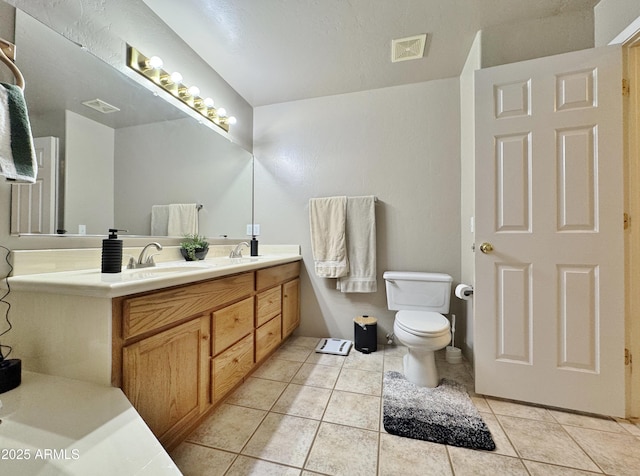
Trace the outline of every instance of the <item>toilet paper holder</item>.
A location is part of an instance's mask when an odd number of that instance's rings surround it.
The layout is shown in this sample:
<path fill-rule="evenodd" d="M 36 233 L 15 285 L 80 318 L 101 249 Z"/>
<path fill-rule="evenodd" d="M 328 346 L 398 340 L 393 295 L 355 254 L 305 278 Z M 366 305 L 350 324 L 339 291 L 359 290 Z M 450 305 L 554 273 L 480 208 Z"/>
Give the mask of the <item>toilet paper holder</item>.
<path fill-rule="evenodd" d="M 469 300 L 473 295 L 474 291 L 472 286 L 464 284 L 459 284 L 455 289 L 454 294 L 459 298 L 465 300 Z"/>

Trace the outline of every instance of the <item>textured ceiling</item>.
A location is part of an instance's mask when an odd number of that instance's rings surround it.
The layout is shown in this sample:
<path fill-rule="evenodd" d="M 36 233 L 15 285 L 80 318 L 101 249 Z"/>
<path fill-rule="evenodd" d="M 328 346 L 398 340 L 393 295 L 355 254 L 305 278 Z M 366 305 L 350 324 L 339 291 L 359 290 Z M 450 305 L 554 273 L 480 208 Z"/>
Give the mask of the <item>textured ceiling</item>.
<path fill-rule="evenodd" d="M 490 26 L 551 16 L 577 10 L 591 9 L 598 0 L 181 0 L 178 7 L 176 0 L 143 0 L 159 16 L 253 106 L 452 77 L 459 75 L 476 32 Z M 420 60 L 391 63 L 391 39 L 429 33 L 426 55 Z"/>

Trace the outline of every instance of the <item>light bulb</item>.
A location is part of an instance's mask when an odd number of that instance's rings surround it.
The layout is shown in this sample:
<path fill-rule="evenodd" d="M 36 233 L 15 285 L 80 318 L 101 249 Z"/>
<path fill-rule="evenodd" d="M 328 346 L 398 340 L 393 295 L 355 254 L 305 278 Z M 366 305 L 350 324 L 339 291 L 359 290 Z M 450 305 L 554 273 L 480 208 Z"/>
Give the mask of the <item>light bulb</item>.
<path fill-rule="evenodd" d="M 237 119 L 233 116 L 229 116 L 227 119 L 227 123 L 231 125 L 233 125 L 237 123 Z"/>
<path fill-rule="evenodd" d="M 220 108 L 217 109 L 217 115 L 220 117 L 225 117 L 227 113 L 225 108 L 220 107 Z"/>
<path fill-rule="evenodd" d="M 205 98 L 203 102 L 205 106 L 209 108 L 214 107 L 214 102 L 212 98 L 208 97 L 206 98 Z"/>
<path fill-rule="evenodd" d="M 189 87 L 187 91 L 192 96 L 197 96 L 200 94 L 200 90 L 196 85 Z"/>
<path fill-rule="evenodd" d="M 159 57 L 157 56 L 153 56 L 146 61 L 146 62 L 149 68 L 154 69 L 158 69 L 162 68 L 163 64 L 163 60 Z"/>
<path fill-rule="evenodd" d="M 170 77 L 171 79 L 174 83 L 178 83 L 182 81 L 183 79 L 183 77 L 178 71 L 171 73 Z"/>

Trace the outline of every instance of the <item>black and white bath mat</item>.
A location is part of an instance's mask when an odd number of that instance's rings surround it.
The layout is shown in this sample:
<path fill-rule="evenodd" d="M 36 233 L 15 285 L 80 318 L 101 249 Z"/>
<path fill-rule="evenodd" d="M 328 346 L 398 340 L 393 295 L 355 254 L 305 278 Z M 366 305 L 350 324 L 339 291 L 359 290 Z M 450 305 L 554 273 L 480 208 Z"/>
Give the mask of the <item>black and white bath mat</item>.
<path fill-rule="evenodd" d="M 434 388 L 419 387 L 410 382 L 399 372 L 389 371 L 384 374 L 383 399 L 383 424 L 386 431 L 391 434 L 410 438 L 475 449 L 494 450 L 495 445 L 488 428 L 468 395 L 464 386 L 454 380 L 442 379 L 438 387 Z"/>

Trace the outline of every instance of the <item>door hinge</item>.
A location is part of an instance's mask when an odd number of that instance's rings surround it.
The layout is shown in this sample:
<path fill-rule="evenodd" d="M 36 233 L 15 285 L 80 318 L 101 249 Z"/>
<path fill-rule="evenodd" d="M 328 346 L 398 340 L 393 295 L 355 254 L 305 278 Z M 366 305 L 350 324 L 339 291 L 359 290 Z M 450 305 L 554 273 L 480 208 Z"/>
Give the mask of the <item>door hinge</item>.
<path fill-rule="evenodd" d="M 623 78 L 622 81 L 622 95 L 625 96 L 629 96 L 630 94 L 630 87 L 629 82 L 628 80 Z"/>
<path fill-rule="evenodd" d="M 625 348 L 625 354 L 624 359 L 625 365 L 631 365 L 632 363 L 632 355 L 629 350 Z"/>
<path fill-rule="evenodd" d="M 628 229 L 630 225 L 630 221 L 631 219 L 628 213 L 624 213 L 623 216 L 624 230 Z"/>

